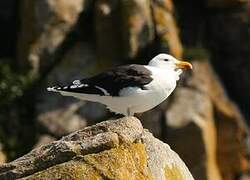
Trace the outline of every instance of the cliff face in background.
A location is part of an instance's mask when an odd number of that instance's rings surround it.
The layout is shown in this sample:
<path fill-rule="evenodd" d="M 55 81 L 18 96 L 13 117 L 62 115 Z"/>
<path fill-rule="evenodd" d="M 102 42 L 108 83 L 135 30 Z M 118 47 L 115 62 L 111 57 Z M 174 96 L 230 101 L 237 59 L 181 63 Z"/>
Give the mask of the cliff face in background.
<path fill-rule="evenodd" d="M 196 48 L 207 47 L 214 67 L 222 80 L 231 98 L 240 106 L 241 110 L 247 118 L 249 124 L 250 115 L 249 113 L 250 105 L 250 97 L 248 93 L 250 89 L 249 82 L 250 73 L 249 53 L 250 53 L 249 49 L 250 35 L 248 30 L 250 22 L 250 2 L 246 0 L 206 0 L 196 1 L 194 0 L 188 1 L 179 0 L 174 1 L 177 10 L 180 27 L 182 34 L 181 38 L 184 44 L 188 47 Z"/>
<path fill-rule="evenodd" d="M 121 64 L 134 63 L 146 63 L 155 55 L 161 52 L 167 52 L 179 58 L 187 58 L 193 62 L 194 70 L 183 75 L 178 87 L 171 97 L 156 108 L 138 116 L 144 127 L 149 129 L 154 135 L 170 145 L 181 157 L 187 165 L 195 179 L 221 179 L 232 180 L 237 178 L 249 170 L 248 151 L 248 128 L 240 111 L 248 118 L 250 97 L 248 92 L 250 68 L 247 61 L 249 51 L 249 34 L 247 30 L 249 23 L 249 5 L 247 1 L 238 1 L 208 0 L 198 1 L 144 0 L 140 1 L 136 0 L 119 1 L 115 0 L 41 0 L 37 1 L 29 0 L 19 1 L 11 0 L 1 2 L 0 23 L 5 25 L 1 30 L 0 37 L 6 41 L 4 46 L 0 42 L 0 75 L 4 77 L 0 84 L 0 95 L 1 99 L 0 108 L 0 141 L 1 145 L 0 162 L 4 162 L 7 154 L 8 160 L 15 159 L 31 150 L 31 149 L 53 141 L 69 133 L 104 120 L 112 115 L 100 104 L 85 102 L 80 102 L 72 98 L 46 93 L 46 87 L 52 84 L 64 84 L 76 79 L 86 77 Z M 77 159 L 61 165 L 66 166 L 91 168 Z M 131 151 L 124 147 L 120 153 Z M 58 164 L 49 169 L 54 171 Z M 35 177 L 42 176 L 38 173 Z M 225 84 L 225 91 L 222 84 Z"/>

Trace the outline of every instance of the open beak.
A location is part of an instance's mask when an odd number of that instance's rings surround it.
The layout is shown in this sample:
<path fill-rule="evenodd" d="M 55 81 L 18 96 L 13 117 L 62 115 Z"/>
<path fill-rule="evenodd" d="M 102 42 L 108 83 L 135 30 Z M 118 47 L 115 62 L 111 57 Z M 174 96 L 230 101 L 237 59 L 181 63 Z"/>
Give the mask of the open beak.
<path fill-rule="evenodd" d="M 192 69 L 192 64 L 186 61 L 179 61 L 175 64 L 177 68 L 184 69 Z"/>

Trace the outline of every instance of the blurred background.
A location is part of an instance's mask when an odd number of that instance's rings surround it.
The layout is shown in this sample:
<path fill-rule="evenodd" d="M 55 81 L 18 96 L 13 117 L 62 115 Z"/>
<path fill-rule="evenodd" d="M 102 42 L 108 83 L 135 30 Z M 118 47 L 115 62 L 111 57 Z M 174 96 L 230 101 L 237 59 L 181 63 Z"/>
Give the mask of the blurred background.
<path fill-rule="evenodd" d="M 154 56 L 162 52 L 171 54 L 178 58 L 191 61 L 194 66 L 193 71 L 184 74 L 175 91 L 167 100 L 154 109 L 139 116 L 145 128 L 149 129 L 154 135 L 170 145 L 180 156 L 188 166 L 195 179 L 203 180 L 222 179 L 228 180 L 241 179 L 248 179 L 250 143 L 248 135 L 248 127 L 250 120 L 250 0 L 112 0 L 1 0 L 0 5 L 0 120 L 0 163 L 11 161 L 28 152 L 32 149 L 57 139 L 71 132 L 107 119 L 113 116 L 102 105 L 88 102 L 80 102 L 75 99 L 46 92 L 46 86 L 67 84 L 73 80 L 90 76 L 119 65 L 132 63 L 145 64 Z"/>

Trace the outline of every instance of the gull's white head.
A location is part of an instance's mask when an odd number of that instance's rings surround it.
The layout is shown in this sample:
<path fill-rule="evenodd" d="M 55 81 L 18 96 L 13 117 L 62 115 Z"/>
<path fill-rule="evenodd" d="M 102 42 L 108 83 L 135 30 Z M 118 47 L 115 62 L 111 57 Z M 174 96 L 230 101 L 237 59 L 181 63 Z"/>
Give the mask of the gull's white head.
<path fill-rule="evenodd" d="M 149 62 L 149 66 L 154 66 L 160 68 L 171 70 L 172 70 L 178 73 L 179 74 L 181 74 L 183 69 L 192 69 L 192 65 L 188 62 L 186 61 L 182 61 L 178 60 L 172 56 L 171 55 L 162 53 L 156 56 Z"/>

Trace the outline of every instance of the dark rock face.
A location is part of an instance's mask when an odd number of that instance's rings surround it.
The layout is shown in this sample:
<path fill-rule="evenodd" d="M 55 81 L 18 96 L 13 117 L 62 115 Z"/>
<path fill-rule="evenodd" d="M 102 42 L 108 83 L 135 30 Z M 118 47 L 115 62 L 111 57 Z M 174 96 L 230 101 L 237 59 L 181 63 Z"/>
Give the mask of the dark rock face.
<path fill-rule="evenodd" d="M 222 79 L 229 94 L 239 105 L 242 111 L 246 115 L 249 124 L 250 116 L 250 94 L 249 96 L 250 88 L 250 83 L 249 85 L 250 77 L 250 60 L 249 62 L 250 54 L 250 35 L 249 31 L 250 21 L 250 3 L 247 3 L 231 8 L 226 7 L 217 9 L 210 14 L 208 27 L 210 27 L 209 33 L 210 37 L 209 46 L 211 50 L 213 64 Z"/>
<path fill-rule="evenodd" d="M 248 59 L 250 55 L 249 50 L 250 35 L 248 29 L 250 22 L 250 5 L 249 1 L 233 0 L 217 0 L 185 1 L 180 1 L 176 0 L 175 2 L 177 10 L 180 29 L 181 31 L 181 38 L 185 46 L 195 48 L 207 47 L 210 55 L 213 66 L 220 77 L 229 95 L 239 106 L 249 122 L 250 116 L 250 97 L 248 92 L 250 91 L 249 80 L 250 75 L 249 72 L 250 64 Z"/>
<path fill-rule="evenodd" d="M 17 19 L 18 11 L 18 4 L 17 0 L 10 0 L 6 1 L 1 1 L 0 4 L 0 22 L 1 26 L 0 31 L 0 37 L 1 41 L 0 46 L 0 57 L 10 57 L 8 56 L 14 57 L 16 48 L 17 33 L 16 29 L 17 31 L 18 17 Z"/>

